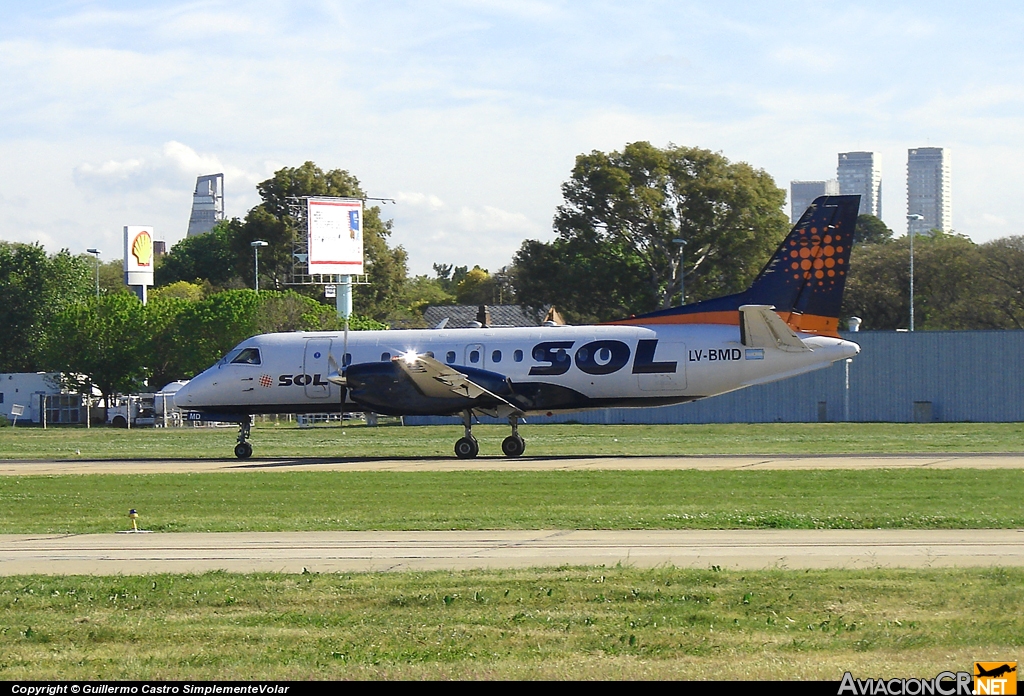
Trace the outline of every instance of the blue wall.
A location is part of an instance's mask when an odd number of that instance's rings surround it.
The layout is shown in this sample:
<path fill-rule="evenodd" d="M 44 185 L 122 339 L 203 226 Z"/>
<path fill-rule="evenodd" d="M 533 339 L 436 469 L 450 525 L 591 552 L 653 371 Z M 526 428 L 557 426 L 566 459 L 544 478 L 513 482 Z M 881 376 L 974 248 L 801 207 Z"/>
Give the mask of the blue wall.
<path fill-rule="evenodd" d="M 911 422 L 925 420 L 940 421 L 1013 422 L 1024 421 L 1024 331 L 921 331 L 917 332 L 877 332 L 843 333 L 843 337 L 860 343 L 862 350 L 850 365 L 849 419 L 855 421 Z M 754 387 L 692 403 L 653 409 L 612 409 L 528 418 L 528 422 L 648 423 L 816 422 L 821 414 L 829 421 L 844 421 L 844 363 L 838 363 L 829 368 L 776 383 Z M 456 418 L 406 417 L 408 425 L 461 422 Z M 499 422 L 485 417 L 481 422 Z"/>

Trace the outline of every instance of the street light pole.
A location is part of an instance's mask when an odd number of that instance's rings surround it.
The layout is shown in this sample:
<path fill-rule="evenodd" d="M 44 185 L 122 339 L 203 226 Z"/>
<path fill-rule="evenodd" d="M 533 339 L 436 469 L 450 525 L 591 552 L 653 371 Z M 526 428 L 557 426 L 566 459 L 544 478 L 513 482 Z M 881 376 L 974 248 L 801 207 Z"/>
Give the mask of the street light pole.
<path fill-rule="evenodd" d="M 908 233 L 910 245 L 910 285 L 909 289 L 910 295 L 910 304 L 909 331 L 913 332 L 915 328 L 914 297 L 914 236 L 917 234 L 913 223 L 925 219 L 921 214 L 907 214 L 908 229 Z"/>
<path fill-rule="evenodd" d="M 260 240 L 250 242 L 254 252 L 254 272 L 255 290 L 258 294 L 259 290 L 258 267 L 258 249 L 261 247 L 268 247 L 268 242 Z"/>
<path fill-rule="evenodd" d="M 684 251 L 686 240 L 679 238 L 675 238 L 671 241 L 675 244 L 679 245 L 679 267 L 680 289 L 681 298 L 680 301 L 680 305 L 685 305 L 685 282 L 684 259 Z"/>
<path fill-rule="evenodd" d="M 92 248 L 87 249 L 87 253 L 94 255 L 95 259 L 95 288 L 97 299 L 100 295 L 99 280 L 99 256 L 101 253 L 100 249 Z"/>

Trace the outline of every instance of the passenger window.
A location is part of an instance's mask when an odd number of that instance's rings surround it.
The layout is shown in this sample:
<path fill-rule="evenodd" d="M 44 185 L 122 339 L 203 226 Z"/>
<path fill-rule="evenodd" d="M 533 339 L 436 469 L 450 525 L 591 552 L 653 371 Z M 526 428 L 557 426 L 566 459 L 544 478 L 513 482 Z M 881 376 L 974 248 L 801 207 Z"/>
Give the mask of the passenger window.
<path fill-rule="evenodd" d="M 446 362 L 449 364 L 454 364 L 456 357 L 456 353 L 453 351 L 448 351 L 446 355 Z"/>
<path fill-rule="evenodd" d="M 480 353 L 477 349 L 470 352 L 470 362 L 475 364 L 479 362 L 480 358 Z"/>
<path fill-rule="evenodd" d="M 343 358 L 343 366 L 347 366 L 351 364 L 352 360 L 352 356 L 350 353 L 346 353 Z"/>
<path fill-rule="evenodd" d="M 389 361 L 391 358 L 391 354 L 388 352 L 382 352 L 380 360 L 383 362 Z"/>
<path fill-rule="evenodd" d="M 259 350 L 254 348 L 248 348 L 243 350 L 232 360 L 232 364 L 239 364 L 260 365 L 261 363 Z"/>
<path fill-rule="evenodd" d="M 518 349 L 514 351 L 513 357 L 515 362 L 522 362 L 524 355 L 522 350 Z"/>
<path fill-rule="evenodd" d="M 502 354 L 500 350 L 494 350 L 492 353 L 492 361 L 496 363 L 501 362 Z"/>

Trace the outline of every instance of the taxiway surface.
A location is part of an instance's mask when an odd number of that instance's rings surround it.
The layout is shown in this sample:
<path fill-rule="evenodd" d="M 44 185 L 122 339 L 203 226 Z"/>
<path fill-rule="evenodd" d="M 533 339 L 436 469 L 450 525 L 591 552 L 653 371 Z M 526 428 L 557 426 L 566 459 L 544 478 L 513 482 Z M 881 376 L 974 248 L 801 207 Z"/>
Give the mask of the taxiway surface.
<path fill-rule="evenodd" d="M 757 470 L 922 468 L 946 469 L 950 468 L 1015 469 L 1024 468 L 1024 454 L 1017 453 L 941 454 L 806 455 L 605 456 L 524 457 L 516 459 L 500 457 L 482 457 L 466 460 L 447 458 L 258 458 L 247 460 L 230 459 L 36 460 L 0 460 L 0 475 L 132 474 L 276 471 L 447 471 L 481 470 L 504 471 L 584 470 Z"/>
<path fill-rule="evenodd" d="M 620 563 L 641 567 L 664 565 L 699 568 L 760 569 L 1024 566 L 1024 530 L 703 530 L 664 531 L 523 530 L 518 531 L 217 533 L 58 535 L 0 535 L 0 575 L 43 574 L 57 575 L 90 574 L 102 575 L 199 572 L 217 570 L 236 572 L 337 572 L 530 567 L 569 565 L 613 565 Z"/>

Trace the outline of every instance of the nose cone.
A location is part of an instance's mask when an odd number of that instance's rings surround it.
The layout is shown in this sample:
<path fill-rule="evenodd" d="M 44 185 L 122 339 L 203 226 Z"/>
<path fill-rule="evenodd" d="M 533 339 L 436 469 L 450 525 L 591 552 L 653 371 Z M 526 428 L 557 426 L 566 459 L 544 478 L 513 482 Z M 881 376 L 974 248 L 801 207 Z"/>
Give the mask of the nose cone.
<path fill-rule="evenodd" d="M 174 394 L 173 401 L 176 408 L 186 410 L 193 406 L 194 397 L 190 382 L 185 384 Z"/>
<path fill-rule="evenodd" d="M 840 343 L 844 354 L 843 358 L 851 358 L 859 354 L 861 349 L 859 345 L 851 341 L 844 340 Z"/>

